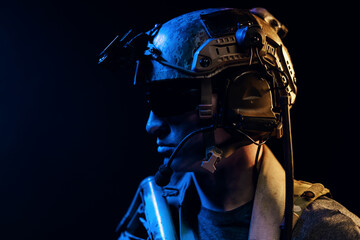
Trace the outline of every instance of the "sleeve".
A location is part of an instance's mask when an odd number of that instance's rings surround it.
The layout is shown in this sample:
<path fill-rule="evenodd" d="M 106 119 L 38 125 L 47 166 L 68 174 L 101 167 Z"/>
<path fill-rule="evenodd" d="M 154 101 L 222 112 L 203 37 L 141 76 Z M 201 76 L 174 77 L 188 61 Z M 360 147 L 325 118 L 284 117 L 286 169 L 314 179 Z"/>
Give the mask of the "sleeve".
<path fill-rule="evenodd" d="M 303 213 L 294 228 L 292 240 L 313 240 L 317 239 L 338 240 L 360 240 L 360 219 L 336 201 L 326 197 L 321 197 L 308 206 Z"/>

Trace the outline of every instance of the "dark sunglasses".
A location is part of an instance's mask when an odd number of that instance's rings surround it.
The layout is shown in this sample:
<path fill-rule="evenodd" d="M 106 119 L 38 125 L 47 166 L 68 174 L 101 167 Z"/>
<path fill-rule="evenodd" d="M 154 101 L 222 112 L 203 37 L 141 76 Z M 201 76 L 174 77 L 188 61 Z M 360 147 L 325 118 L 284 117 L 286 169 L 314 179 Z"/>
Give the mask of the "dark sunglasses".
<path fill-rule="evenodd" d="M 157 116 L 162 117 L 166 117 L 180 115 L 192 111 L 196 109 L 200 102 L 200 85 L 198 81 L 185 80 L 183 81 L 177 81 L 162 83 L 157 83 L 150 85 L 146 91 L 146 103 L 149 109 L 153 111 Z"/>

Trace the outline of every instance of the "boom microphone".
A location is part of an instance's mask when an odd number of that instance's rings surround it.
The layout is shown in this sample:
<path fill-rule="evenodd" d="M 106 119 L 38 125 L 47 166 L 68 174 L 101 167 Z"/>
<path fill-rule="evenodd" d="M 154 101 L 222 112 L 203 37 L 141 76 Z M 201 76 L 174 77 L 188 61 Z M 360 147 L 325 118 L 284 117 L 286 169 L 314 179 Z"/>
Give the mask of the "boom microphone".
<path fill-rule="evenodd" d="M 171 176 L 173 172 L 172 168 L 171 170 L 171 165 L 175 157 L 183 146 L 190 138 L 199 133 L 215 129 L 213 125 L 211 125 L 207 127 L 201 128 L 190 133 L 182 139 L 180 143 L 177 146 L 170 157 L 168 162 L 160 166 L 159 169 L 155 175 L 155 181 L 158 186 L 166 186 L 170 181 Z"/>

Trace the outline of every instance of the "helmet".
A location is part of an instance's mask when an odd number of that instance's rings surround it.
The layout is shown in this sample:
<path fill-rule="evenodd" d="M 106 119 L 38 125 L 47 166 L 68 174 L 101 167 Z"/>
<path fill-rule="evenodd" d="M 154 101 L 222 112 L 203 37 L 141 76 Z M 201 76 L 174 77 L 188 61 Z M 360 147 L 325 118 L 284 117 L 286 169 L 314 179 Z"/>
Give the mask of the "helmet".
<path fill-rule="evenodd" d="M 264 132 L 273 134 L 279 133 L 281 128 L 280 101 L 280 96 L 289 96 L 291 106 L 295 101 L 297 91 L 295 74 L 289 54 L 281 39 L 287 34 L 287 29 L 265 9 L 259 8 L 247 10 L 228 8 L 215 8 L 191 12 L 175 18 L 163 24 L 159 24 L 149 31 L 130 37 L 129 33 L 119 41 L 115 41 L 103 51 L 99 62 L 103 65 L 118 64 L 122 62 L 117 59 L 127 59 L 132 62 L 136 62 L 135 85 L 142 83 L 150 87 L 148 93 L 150 105 L 154 110 L 159 108 L 159 114 L 165 114 L 167 108 L 172 115 L 188 109 L 185 105 L 190 107 L 198 106 L 200 119 L 215 119 L 218 126 L 232 127 L 245 132 Z M 213 114 L 211 104 L 211 96 L 213 92 L 219 93 L 218 112 Z M 158 96 L 162 93 L 172 98 L 181 104 L 167 104 L 164 96 Z M 173 94 L 169 94 L 169 86 L 174 84 Z M 187 104 L 180 103 L 186 99 L 193 99 Z M 162 98 L 163 106 L 157 107 Z"/>

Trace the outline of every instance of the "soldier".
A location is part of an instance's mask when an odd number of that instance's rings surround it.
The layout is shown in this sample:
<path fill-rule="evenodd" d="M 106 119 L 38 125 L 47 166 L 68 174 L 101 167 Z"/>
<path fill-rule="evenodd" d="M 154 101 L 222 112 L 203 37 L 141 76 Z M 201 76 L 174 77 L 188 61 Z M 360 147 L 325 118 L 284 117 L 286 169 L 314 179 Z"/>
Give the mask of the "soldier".
<path fill-rule="evenodd" d="M 113 69 L 128 63 L 136 63 L 135 84 L 143 86 L 146 90 L 147 102 L 151 110 L 145 129 L 157 139 L 158 151 L 165 160 L 156 177 L 157 186 L 151 176 L 141 183 L 133 202 L 118 228 L 119 239 L 237 239 L 360 239 L 360 219 L 334 200 L 329 197 L 329 190 L 322 185 L 292 179 L 291 135 L 288 110 L 294 104 L 297 91 L 295 74 L 289 54 L 282 41 L 288 30 L 265 9 L 258 8 L 250 10 L 230 9 L 207 9 L 188 13 L 156 26 L 150 31 L 133 36 L 130 32 L 120 40 L 116 39 L 101 53 L 100 64 Z M 289 154 L 287 173 L 265 144 L 270 137 L 285 138 Z"/>

